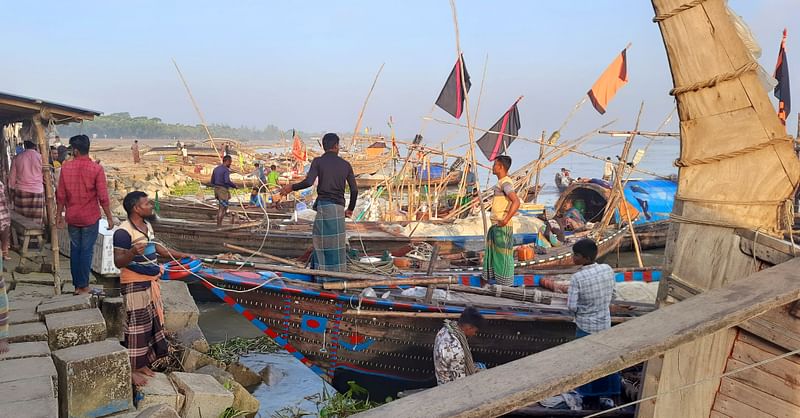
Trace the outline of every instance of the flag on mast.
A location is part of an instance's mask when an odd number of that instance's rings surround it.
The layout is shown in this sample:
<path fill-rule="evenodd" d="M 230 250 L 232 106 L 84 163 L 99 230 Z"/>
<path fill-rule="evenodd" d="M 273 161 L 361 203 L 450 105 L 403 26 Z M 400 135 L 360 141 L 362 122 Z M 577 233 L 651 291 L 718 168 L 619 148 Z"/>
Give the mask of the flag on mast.
<path fill-rule="evenodd" d="M 478 146 L 489 161 L 495 160 L 497 156 L 505 154 L 509 145 L 515 140 L 521 126 L 517 104 L 521 98 L 520 97 L 505 113 L 477 142 Z"/>
<path fill-rule="evenodd" d="M 464 94 L 471 88 L 470 78 L 463 60 L 463 55 L 460 55 L 453 69 L 447 79 L 435 103 L 439 107 L 457 119 L 459 119 L 463 111 L 465 99 Z M 463 67 L 463 81 L 462 74 L 461 67 Z"/>
<path fill-rule="evenodd" d="M 785 47 L 787 36 L 787 29 L 784 29 L 776 65 L 774 76 L 778 83 L 774 90 L 774 96 L 779 100 L 778 109 L 778 116 L 783 124 L 786 125 L 786 120 L 791 109 L 790 96 L 790 92 L 789 73 Z"/>
<path fill-rule="evenodd" d="M 306 146 L 300 138 L 299 134 L 293 129 L 293 135 L 292 154 L 294 158 L 297 162 L 307 162 L 307 153 Z"/>
<path fill-rule="evenodd" d="M 605 113 L 608 105 L 620 88 L 627 84 L 628 80 L 627 68 L 626 47 L 605 70 L 597 80 L 588 92 L 588 96 L 596 110 L 601 114 Z"/>

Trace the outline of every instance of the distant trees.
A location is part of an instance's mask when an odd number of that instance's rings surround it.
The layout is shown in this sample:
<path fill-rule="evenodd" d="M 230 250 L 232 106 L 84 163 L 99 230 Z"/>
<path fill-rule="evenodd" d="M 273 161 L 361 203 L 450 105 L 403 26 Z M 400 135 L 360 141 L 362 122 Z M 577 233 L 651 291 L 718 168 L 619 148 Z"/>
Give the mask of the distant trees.
<path fill-rule="evenodd" d="M 150 118 L 143 116 L 132 117 L 128 112 L 121 112 L 97 117 L 92 121 L 58 127 L 59 134 L 63 137 L 67 137 L 83 133 L 91 136 L 95 133 L 98 138 L 137 138 L 141 139 L 150 138 L 205 139 L 207 135 L 201 125 L 189 125 L 164 123 L 160 118 Z M 234 128 L 227 125 L 209 125 L 209 130 L 214 137 L 230 138 L 241 140 L 277 140 L 282 137 L 291 138 L 291 132 L 270 124 L 265 129 L 258 129 L 247 127 Z M 308 137 L 312 135 L 300 132 L 301 137 Z"/>

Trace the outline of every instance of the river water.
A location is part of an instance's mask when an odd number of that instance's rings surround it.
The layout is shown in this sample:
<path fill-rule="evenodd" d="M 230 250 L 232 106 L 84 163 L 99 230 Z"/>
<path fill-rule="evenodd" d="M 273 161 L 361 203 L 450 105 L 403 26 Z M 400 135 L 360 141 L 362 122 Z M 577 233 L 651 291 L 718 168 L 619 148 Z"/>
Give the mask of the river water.
<path fill-rule="evenodd" d="M 328 385 L 318 376 L 288 353 L 282 351 L 269 354 L 253 354 L 242 356 L 240 361 L 256 372 L 260 372 L 265 367 L 271 367 L 272 376 L 278 376 L 271 385 L 262 384 L 256 388 L 253 394 L 261 403 L 260 417 L 297 417 L 300 410 L 316 417 L 317 406 L 315 402 L 306 398 L 317 396 L 321 397 L 323 392 L 334 393 L 334 389 Z M 197 303 L 200 310 L 199 324 L 210 344 L 221 342 L 234 337 L 254 338 L 262 335 L 251 323 L 224 303 Z M 608 255 L 604 261 L 614 267 L 628 267 L 637 265 L 635 254 L 630 252 L 621 252 L 618 261 L 615 253 Z M 645 266 L 656 266 L 663 265 L 663 249 L 643 252 L 642 257 Z M 286 413 L 289 409 L 292 413 Z"/>

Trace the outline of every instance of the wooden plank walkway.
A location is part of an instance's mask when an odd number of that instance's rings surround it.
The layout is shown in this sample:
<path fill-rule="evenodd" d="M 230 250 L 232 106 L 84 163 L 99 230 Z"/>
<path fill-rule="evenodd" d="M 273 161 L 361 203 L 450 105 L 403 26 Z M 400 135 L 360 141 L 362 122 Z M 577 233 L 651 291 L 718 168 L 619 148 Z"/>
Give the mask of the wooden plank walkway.
<path fill-rule="evenodd" d="M 681 345 L 732 327 L 766 312 L 773 308 L 787 304 L 800 298 L 800 259 L 795 259 L 718 288 L 703 293 L 617 326 L 607 331 L 571 342 L 462 379 L 409 396 L 357 415 L 361 417 L 477 417 L 498 416 L 586 383 L 600 377 L 652 358 Z"/>

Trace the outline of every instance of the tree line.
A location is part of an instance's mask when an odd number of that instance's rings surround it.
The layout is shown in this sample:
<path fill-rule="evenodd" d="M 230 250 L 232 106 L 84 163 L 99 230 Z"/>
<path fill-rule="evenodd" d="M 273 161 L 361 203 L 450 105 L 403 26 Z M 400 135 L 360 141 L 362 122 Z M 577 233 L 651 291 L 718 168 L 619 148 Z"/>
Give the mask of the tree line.
<path fill-rule="evenodd" d="M 153 117 L 137 116 L 133 117 L 127 112 L 120 112 L 96 117 L 93 121 L 72 124 L 58 127 L 58 134 L 63 137 L 68 137 L 79 134 L 85 134 L 91 137 L 95 134 L 97 138 L 153 139 L 157 138 L 172 139 L 204 139 L 208 137 L 202 125 L 190 125 L 166 123 L 159 118 Z M 270 124 L 265 129 L 259 129 L 248 127 L 235 128 L 224 124 L 213 124 L 208 126 L 210 133 L 216 138 L 228 138 L 240 140 L 278 140 L 282 138 L 291 139 L 292 132 Z M 315 134 L 300 132 L 300 136 L 306 138 Z"/>

